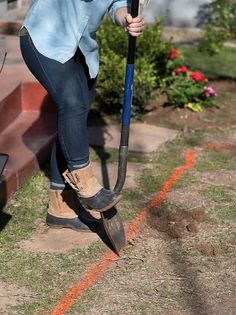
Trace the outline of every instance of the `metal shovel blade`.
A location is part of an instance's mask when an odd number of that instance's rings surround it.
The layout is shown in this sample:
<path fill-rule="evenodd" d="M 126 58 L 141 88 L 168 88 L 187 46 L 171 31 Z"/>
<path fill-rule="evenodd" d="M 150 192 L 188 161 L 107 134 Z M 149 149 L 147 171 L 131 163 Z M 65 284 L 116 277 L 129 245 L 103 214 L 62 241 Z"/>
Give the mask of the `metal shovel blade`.
<path fill-rule="evenodd" d="M 117 210 L 116 211 L 115 207 L 101 213 L 101 216 L 104 228 L 116 254 L 118 255 L 122 248 L 124 248 L 126 244 L 126 241 L 125 232 L 122 220 Z"/>
<path fill-rule="evenodd" d="M 6 154 L 0 153 L 0 177 L 2 173 L 7 162 L 9 156 Z"/>

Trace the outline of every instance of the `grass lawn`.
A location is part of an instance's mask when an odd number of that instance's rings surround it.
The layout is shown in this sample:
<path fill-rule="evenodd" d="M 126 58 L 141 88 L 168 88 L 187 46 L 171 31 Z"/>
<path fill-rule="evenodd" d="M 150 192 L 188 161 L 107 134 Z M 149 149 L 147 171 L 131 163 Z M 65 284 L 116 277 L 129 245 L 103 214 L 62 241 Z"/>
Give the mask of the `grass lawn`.
<path fill-rule="evenodd" d="M 199 51 L 197 46 L 187 45 L 178 45 L 178 47 L 183 54 L 186 58 L 187 64 L 193 69 L 199 70 L 204 72 L 210 79 L 216 79 L 223 78 L 236 79 L 236 49 L 228 47 L 224 47 L 219 54 L 213 56 L 209 56 L 208 54 L 203 53 Z"/>
<path fill-rule="evenodd" d="M 151 291 L 154 284 L 150 286 L 153 277 L 173 279 L 176 277 L 175 270 L 176 264 L 180 264 L 186 259 L 194 259 L 198 262 L 202 261 L 206 267 L 214 270 L 214 257 L 207 258 L 200 255 L 195 244 L 210 244 L 216 248 L 228 248 L 227 252 L 222 253 L 224 260 L 233 265 L 232 250 L 227 242 L 232 233 L 232 227 L 235 223 L 235 216 L 233 210 L 236 200 L 232 183 L 221 185 L 210 184 L 206 187 L 200 187 L 199 193 L 204 197 L 212 201 L 214 205 L 205 209 L 208 218 L 200 234 L 181 241 L 183 248 L 174 254 L 175 258 L 172 264 L 166 261 L 166 266 L 161 266 L 160 256 L 163 252 L 155 251 L 155 247 L 145 253 L 145 247 L 154 246 L 159 246 L 162 238 L 159 234 L 150 238 L 153 230 L 148 227 L 142 229 L 141 233 L 149 233 L 141 240 L 147 242 L 142 248 L 136 247 L 127 249 L 123 264 L 118 268 L 113 268 L 73 306 L 69 314 L 121 314 L 121 309 L 130 314 L 164 314 L 173 307 L 182 310 L 186 307 L 192 295 L 191 286 L 182 288 L 183 294 L 177 284 L 173 285 L 171 281 L 166 283 L 160 291 L 157 299 L 156 294 Z M 47 170 L 40 172 L 24 185 L 8 203 L 3 211 L 13 216 L 10 222 L 0 234 L 0 282 L 10 285 L 14 285 L 30 292 L 29 300 L 23 298 L 22 302 L 4 309 L 3 315 L 22 314 L 45 314 L 51 310 L 58 300 L 74 282 L 79 281 L 89 266 L 97 260 L 106 251 L 106 247 L 100 242 L 95 243 L 85 250 L 75 249 L 64 254 L 46 253 L 39 254 L 25 251 L 20 242 L 29 238 L 33 232 L 46 233 L 47 229 L 44 223 L 47 204 L 47 189 L 48 185 Z M 147 161 L 152 164 L 152 169 L 146 172 L 137 180 L 138 188 L 124 191 L 124 196 L 120 204 L 121 213 L 125 222 L 129 222 L 151 197 L 155 193 L 161 188 L 164 182 L 170 175 L 174 168 L 184 163 L 183 152 L 190 148 L 194 148 L 199 151 L 197 164 L 195 170 L 184 175 L 173 189 L 177 191 L 188 187 L 201 184 L 201 176 L 205 177 L 207 172 L 236 172 L 234 153 L 207 149 L 202 153 L 201 144 L 207 141 L 205 135 L 200 135 L 182 136 L 164 146 L 160 151 L 140 160 L 140 166 Z M 170 216 L 174 213 L 182 213 L 182 206 L 167 200 L 163 204 L 166 213 Z M 113 289 L 119 284 L 121 290 L 127 290 L 127 298 L 119 298 L 121 292 L 116 295 Z M 132 300 L 132 293 L 133 287 L 142 296 L 141 300 Z M 202 280 L 204 284 L 202 292 L 206 293 L 210 280 Z M 222 290 L 223 282 L 219 280 L 217 295 Z M 226 272 L 231 272 L 227 269 L 219 271 L 222 278 Z M 142 264 L 145 264 L 148 273 L 142 273 Z M 114 153 L 110 152 L 110 162 L 114 161 Z M 103 304 L 102 301 L 107 299 L 108 289 L 110 300 Z M 138 274 L 142 274 L 141 282 L 137 281 Z M 112 307 L 109 313 L 108 308 L 110 302 Z M 231 284 L 228 289 L 233 294 Z M 194 211 L 185 207 L 185 211 Z M 174 238 L 170 244 L 175 245 Z M 207 271 L 201 266 L 203 273 Z M 162 276 L 158 275 L 163 269 Z M 156 238 L 154 243 L 150 240 Z M 152 224 L 157 219 L 153 218 Z M 176 246 L 180 246 L 177 241 Z"/>

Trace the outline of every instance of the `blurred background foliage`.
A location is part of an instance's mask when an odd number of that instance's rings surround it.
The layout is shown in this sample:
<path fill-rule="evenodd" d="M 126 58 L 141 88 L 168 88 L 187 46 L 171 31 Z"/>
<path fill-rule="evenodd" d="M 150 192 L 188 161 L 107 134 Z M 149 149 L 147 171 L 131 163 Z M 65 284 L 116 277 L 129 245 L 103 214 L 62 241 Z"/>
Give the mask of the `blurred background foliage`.
<path fill-rule="evenodd" d="M 222 48 L 224 44 L 227 40 L 236 39 L 236 0 L 213 0 L 212 2 L 205 4 L 201 6 L 198 14 L 198 18 L 199 22 L 198 26 L 202 27 L 204 31 L 204 34 L 200 44 L 200 49 L 211 54 L 215 54 L 219 52 Z"/>

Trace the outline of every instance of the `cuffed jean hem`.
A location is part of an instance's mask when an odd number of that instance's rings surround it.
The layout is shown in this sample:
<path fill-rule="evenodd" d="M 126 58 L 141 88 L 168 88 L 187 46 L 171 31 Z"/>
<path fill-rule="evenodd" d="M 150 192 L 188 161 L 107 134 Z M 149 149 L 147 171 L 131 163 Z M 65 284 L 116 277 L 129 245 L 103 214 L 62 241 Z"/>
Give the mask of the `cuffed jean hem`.
<path fill-rule="evenodd" d="M 89 165 L 90 161 L 86 161 L 88 162 L 82 164 L 74 163 L 70 163 L 69 161 L 68 166 L 69 171 L 71 171 L 71 172 L 78 169 L 81 169 Z"/>

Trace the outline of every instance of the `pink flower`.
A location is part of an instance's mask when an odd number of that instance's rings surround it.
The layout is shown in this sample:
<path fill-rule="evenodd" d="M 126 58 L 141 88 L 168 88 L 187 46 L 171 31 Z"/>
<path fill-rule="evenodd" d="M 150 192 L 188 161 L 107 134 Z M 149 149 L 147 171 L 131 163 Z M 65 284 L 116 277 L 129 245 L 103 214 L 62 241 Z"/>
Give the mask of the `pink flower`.
<path fill-rule="evenodd" d="M 214 88 L 210 86 L 205 86 L 204 89 L 204 95 L 207 97 L 216 96 L 217 94 Z"/>

